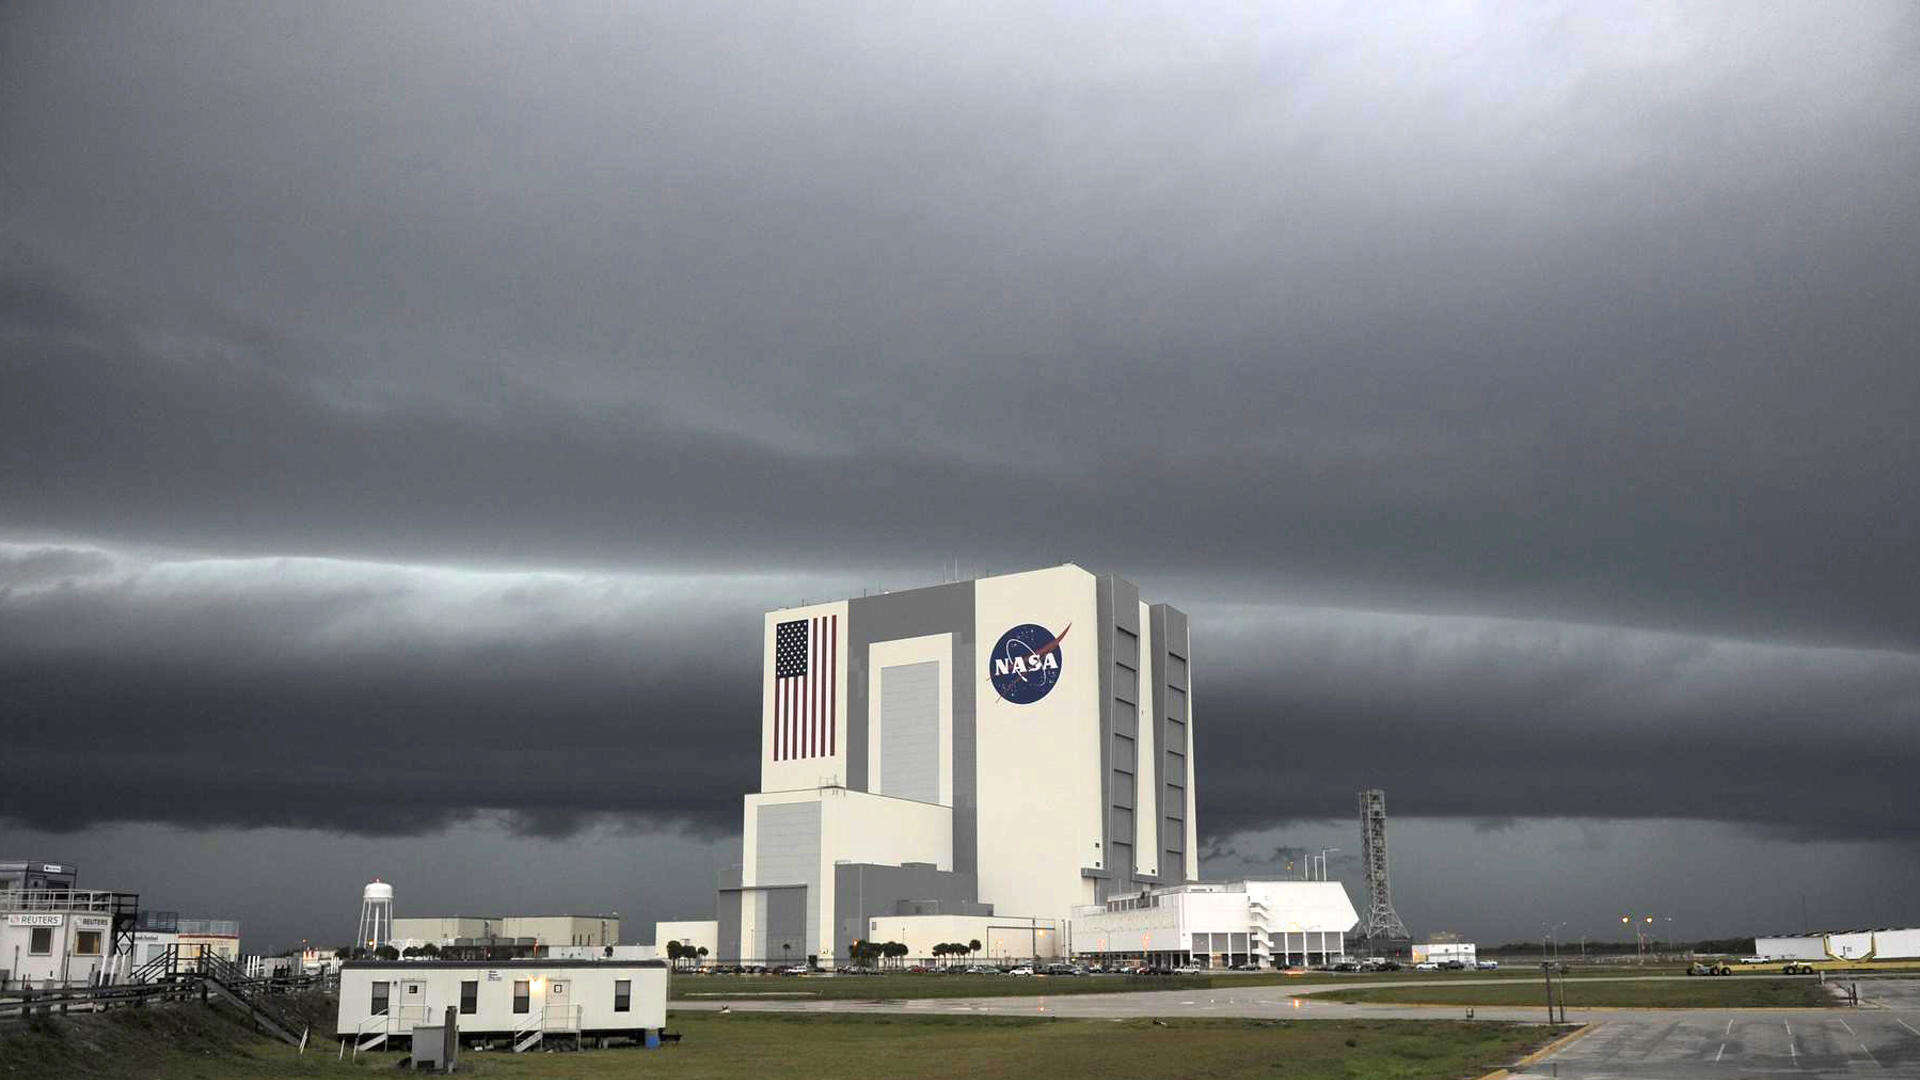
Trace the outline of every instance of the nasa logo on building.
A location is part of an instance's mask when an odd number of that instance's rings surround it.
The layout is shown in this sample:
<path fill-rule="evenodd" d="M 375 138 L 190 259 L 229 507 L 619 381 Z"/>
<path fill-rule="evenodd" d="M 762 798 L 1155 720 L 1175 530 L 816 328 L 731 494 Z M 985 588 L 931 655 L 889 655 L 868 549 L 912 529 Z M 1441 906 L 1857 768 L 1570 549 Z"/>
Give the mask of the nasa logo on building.
<path fill-rule="evenodd" d="M 1002 635 L 988 657 L 988 674 L 996 692 L 1008 702 L 1021 705 L 1034 703 L 1045 697 L 1059 680 L 1063 669 L 1064 655 L 1061 643 L 1070 631 L 1071 623 L 1057 635 L 1040 625 L 1029 623 L 1015 626 Z"/>

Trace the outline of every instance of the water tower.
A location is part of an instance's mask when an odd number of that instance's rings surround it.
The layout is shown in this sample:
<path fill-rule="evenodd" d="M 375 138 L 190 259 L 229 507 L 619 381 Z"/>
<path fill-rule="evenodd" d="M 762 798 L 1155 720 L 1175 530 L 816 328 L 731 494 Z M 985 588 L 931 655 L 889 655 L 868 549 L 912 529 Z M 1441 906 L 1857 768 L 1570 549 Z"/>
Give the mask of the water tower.
<path fill-rule="evenodd" d="M 356 948 L 375 949 L 390 942 L 392 935 L 392 912 L 394 891 L 392 886 L 376 879 L 364 887 Z"/>

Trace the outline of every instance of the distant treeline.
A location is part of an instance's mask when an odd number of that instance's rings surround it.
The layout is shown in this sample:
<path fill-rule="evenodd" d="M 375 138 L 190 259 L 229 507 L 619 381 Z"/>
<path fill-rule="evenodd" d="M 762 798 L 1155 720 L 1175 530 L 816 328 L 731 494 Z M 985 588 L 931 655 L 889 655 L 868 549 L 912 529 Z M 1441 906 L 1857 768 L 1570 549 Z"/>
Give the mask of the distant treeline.
<path fill-rule="evenodd" d="M 1653 952 L 1687 951 L 1749 955 L 1755 950 L 1755 940 L 1751 937 L 1710 939 L 1691 942 L 1648 941 L 1645 947 Z M 1577 939 L 1555 942 L 1555 949 L 1560 956 L 1579 955 L 1583 952 L 1587 955 L 1636 955 L 1642 947 L 1635 942 L 1588 940 L 1584 944 Z M 1543 943 L 1538 940 L 1520 942 L 1511 942 L 1481 948 L 1482 954 L 1514 954 L 1537 955 L 1543 951 Z"/>

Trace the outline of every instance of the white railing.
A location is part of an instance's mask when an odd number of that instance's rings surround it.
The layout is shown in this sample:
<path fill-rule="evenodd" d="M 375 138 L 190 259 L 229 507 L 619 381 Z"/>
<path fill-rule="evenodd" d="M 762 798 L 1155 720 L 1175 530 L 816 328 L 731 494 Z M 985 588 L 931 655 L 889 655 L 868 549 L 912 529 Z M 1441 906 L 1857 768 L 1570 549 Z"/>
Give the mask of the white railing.
<path fill-rule="evenodd" d="M 583 1007 L 578 1005 L 548 1005 L 543 1008 L 541 1017 L 543 1032 L 563 1032 L 578 1033 L 581 1029 Z"/>
<path fill-rule="evenodd" d="M 513 1053 L 521 1053 L 540 1045 L 544 1035 L 545 1011 L 531 1013 L 528 1018 L 516 1026 L 512 1040 Z"/>
<path fill-rule="evenodd" d="M 110 912 L 115 910 L 115 897 L 126 895 L 104 890 L 9 890 L 0 891 L 0 908 L 18 911 L 87 911 Z"/>
<path fill-rule="evenodd" d="M 384 1044 L 389 1036 L 404 1033 L 411 1033 L 414 1027 L 427 1024 L 431 1021 L 431 1009 L 424 1005 L 401 1005 L 386 1012 L 372 1015 L 363 1020 L 357 1025 L 354 1038 L 354 1057 L 362 1050 L 371 1050 Z"/>

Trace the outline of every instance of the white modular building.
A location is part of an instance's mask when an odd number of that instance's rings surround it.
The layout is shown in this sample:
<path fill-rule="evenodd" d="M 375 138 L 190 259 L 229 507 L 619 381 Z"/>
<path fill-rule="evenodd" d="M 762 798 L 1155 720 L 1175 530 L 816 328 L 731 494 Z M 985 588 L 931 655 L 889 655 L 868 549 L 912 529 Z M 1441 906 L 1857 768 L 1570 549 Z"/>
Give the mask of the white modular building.
<path fill-rule="evenodd" d="M 137 894 L 66 888 L 0 890 L 0 989 L 27 985 L 39 989 L 88 985 L 116 975 L 129 963 L 128 944 L 137 916 Z"/>
<path fill-rule="evenodd" d="M 1074 953 L 1108 961 L 1135 960 L 1153 964 L 1225 967 L 1251 963 L 1264 967 L 1326 963 L 1345 955 L 1345 936 L 1359 920 L 1343 886 L 1337 882 L 1251 880 L 1225 883 L 1197 883 L 1149 889 L 1075 909 L 1071 923 Z"/>
<path fill-rule="evenodd" d="M 1411 945 L 1411 958 L 1414 963 L 1431 962 L 1438 964 L 1458 962 L 1470 967 L 1477 964 L 1477 947 L 1476 943 L 1454 942 L 1433 942 Z"/>
<path fill-rule="evenodd" d="M 646 1031 L 659 1031 L 665 1024 L 668 970 L 657 960 L 602 961 L 549 959 L 528 961 L 351 961 L 341 965 L 337 1036 L 370 1048 L 382 1034 L 388 1039 L 409 1038 L 414 1027 L 441 1025 L 447 1008 L 455 1008 L 461 1040 L 520 1040 L 536 1032 L 548 1037 L 591 1039 L 614 1037 L 640 1038 Z"/>
<path fill-rule="evenodd" d="M 1823 961 L 1907 960 L 1920 958 L 1920 928 L 1885 928 L 1755 938 L 1755 955 L 1769 959 Z"/>
<path fill-rule="evenodd" d="M 718 889 L 716 960 L 747 963 L 845 957 L 875 917 L 991 916 L 1050 921 L 1067 929 L 1074 908 L 1198 877 L 1190 650 L 1186 615 L 1164 604 L 1149 605 L 1126 580 L 1069 565 L 774 611 L 764 617 L 759 791 L 745 797 L 741 864 Z"/>

